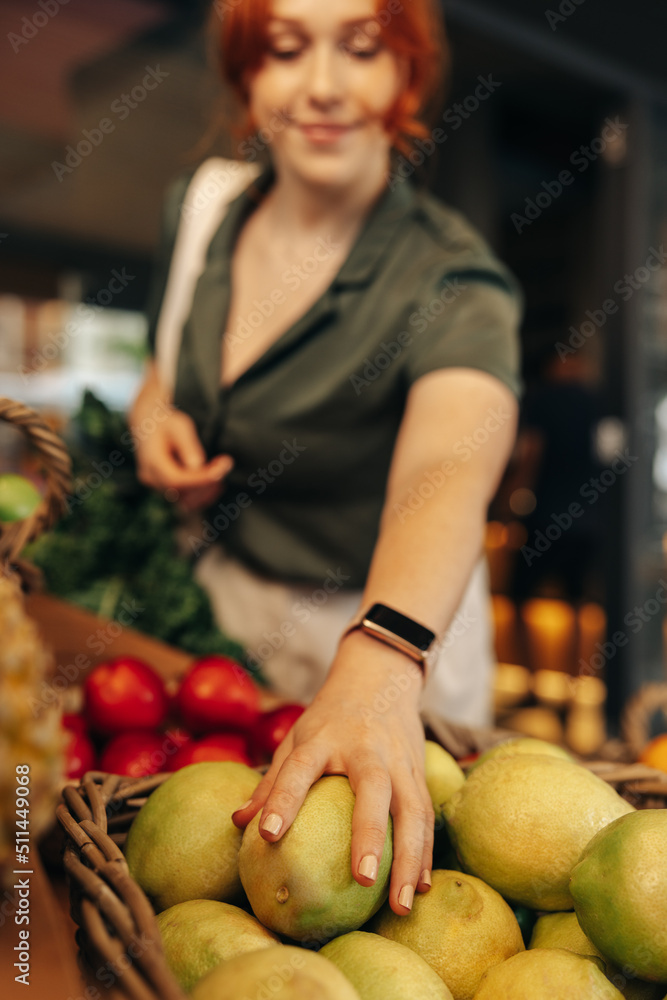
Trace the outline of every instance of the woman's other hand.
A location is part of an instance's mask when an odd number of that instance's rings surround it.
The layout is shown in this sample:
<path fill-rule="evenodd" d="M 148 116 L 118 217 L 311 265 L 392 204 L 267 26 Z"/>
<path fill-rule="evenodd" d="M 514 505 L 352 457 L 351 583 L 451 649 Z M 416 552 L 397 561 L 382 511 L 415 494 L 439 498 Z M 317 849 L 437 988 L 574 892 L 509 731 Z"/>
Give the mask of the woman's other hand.
<path fill-rule="evenodd" d="M 185 413 L 174 408 L 167 402 L 167 394 L 159 379 L 154 363 L 150 363 L 147 377 L 131 410 L 129 421 L 134 443 L 138 478 L 144 484 L 165 493 L 169 499 L 178 500 L 185 511 L 203 508 L 215 502 L 222 492 L 225 478 L 233 466 L 233 459 L 228 455 L 219 455 L 208 461 L 193 420 Z"/>
<path fill-rule="evenodd" d="M 390 812 L 394 823 L 394 850 L 389 899 L 392 910 L 399 915 L 409 913 L 415 890 L 427 891 L 431 883 L 434 814 L 424 775 L 425 739 L 418 708 L 423 681 L 419 667 L 404 655 L 357 631 L 345 637 L 325 684 L 276 751 L 270 767 L 247 806 L 234 814 L 233 821 L 244 827 L 261 808 L 260 834 L 271 843 L 279 840 L 292 823 L 311 785 L 323 774 L 346 774 L 356 797 L 352 828 L 351 873 L 359 884 L 367 886 L 376 882 Z"/>

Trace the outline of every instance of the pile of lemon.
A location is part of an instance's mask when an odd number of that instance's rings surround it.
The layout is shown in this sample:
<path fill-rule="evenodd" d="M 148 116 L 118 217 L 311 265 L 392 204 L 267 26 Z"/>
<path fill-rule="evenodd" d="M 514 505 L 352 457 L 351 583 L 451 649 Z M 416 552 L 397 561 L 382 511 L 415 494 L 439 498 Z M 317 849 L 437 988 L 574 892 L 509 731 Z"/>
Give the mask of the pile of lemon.
<path fill-rule="evenodd" d="M 353 793 L 346 778 L 327 775 L 314 784 L 290 829 L 273 845 L 259 836 L 257 816 L 243 833 L 233 826 L 230 814 L 251 796 L 260 776 L 240 763 L 196 763 L 177 772 L 153 793 L 132 825 L 125 848 L 130 871 L 155 904 L 167 961 L 184 990 L 196 1000 L 487 1000 L 667 1000 L 667 809 L 637 811 L 608 785 L 557 747 L 530 738 L 507 742 L 482 755 L 465 776 L 452 757 L 434 743 L 425 743 L 427 782 L 435 808 L 438 855 L 445 863 L 433 871 L 433 888 L 416 896 L 409 916 L 394 915 L 387 902 L 392 853 L 390 825 L 376 883 L 364 888 L 352 878 L 350 856 Z M 517 916 L 535 926 L 522 932 Z"/>

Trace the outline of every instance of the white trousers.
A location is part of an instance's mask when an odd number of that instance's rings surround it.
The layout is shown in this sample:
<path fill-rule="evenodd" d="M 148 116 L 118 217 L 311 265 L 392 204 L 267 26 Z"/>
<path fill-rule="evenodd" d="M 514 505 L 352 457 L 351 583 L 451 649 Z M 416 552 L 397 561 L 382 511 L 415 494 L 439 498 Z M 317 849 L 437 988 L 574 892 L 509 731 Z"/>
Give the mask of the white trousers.
<path fill-rule="evenodd" d="M 257 575 L 216 545 L 209 548 L 196 565 L 195 578 L 208 593 L 218 625 L 226 634 L 240 642 L 256 660 L 275 693 L 287 699 L 308 703 L 320 688 L 326 676 L 344 629 L 359 608 L 362 591 L 343 589 L 333 570 L 319 586 L 295 586 L 267 580 Z M 421 713 L 425 722 L 438 718 L 465 725 L 484 726 L 491 724 L 493 652 L 492 631 L 486 562 L 481 558 L 474 570 L 463 598 L 449 629 L 439 642 L 437 660 L 422 694 Z"/>

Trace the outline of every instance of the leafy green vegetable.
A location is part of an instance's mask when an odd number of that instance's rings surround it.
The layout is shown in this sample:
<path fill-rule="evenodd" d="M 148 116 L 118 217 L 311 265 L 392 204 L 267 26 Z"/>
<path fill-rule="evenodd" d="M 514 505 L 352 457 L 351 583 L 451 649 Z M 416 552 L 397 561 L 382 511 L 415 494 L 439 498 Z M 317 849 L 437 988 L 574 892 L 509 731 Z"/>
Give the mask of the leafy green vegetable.
<path fill-rule="evenodd" d="M 96 613 L 127 622 L 127 608 L 134 610 L 133 627 L 195 655 L 220 654 L 236 658 L 261 682 L 256 664 L 248 658 L 240 645 L 222 633 L 216 625 L 207 594 L 193 579 L 191 560 L 179 552 L 175 534 L 178 522 L 174 507 L 160 495 L 144 486 L 137 480 L 132 442 L 126 421 L 87 390 L 81 408 L 68 431 L 68 446 L 74 462 L 73 490 L 67 500 L 68 514 L 63 516 L 52 531 L 41 536 L 26 549 L 24 554 L 42 569 L 48 588 L 52 593 Z"/>

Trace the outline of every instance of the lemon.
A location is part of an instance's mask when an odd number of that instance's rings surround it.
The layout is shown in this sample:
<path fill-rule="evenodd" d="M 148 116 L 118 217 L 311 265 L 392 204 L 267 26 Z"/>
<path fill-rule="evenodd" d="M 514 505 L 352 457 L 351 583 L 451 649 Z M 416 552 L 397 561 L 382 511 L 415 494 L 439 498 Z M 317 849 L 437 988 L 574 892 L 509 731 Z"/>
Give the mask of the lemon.
<path fill-rule="evenodd" d="M 563 949 L 534 949 L 515 956 L 492 968 L 484 975 L 474 1000 L 623 1000 L 622 995 L 608 980 L 598 966 L 596 959 L 580 956 Z"/>
<path fill-rule="evenodd" d="M 8 473 L 0 476 L 0 521 L 9 522 L 24 519 L 31 515 L 42 500 L 41 494 L 30 481 L 19 475 Z"/>
<path fill-rule="evenodd" d="M 411 912 L 405 916 L 397 916 L 387 905 L 379 912 L 370 926 L 377 933 L 412 949 L 434 969 L 449 988 L 455 1000 L 471 1000 L 483 974 L 488 968 L 523 950 L 524 946 L 520 928 L 511 909 L 498 893 L 479 879 L 456 871 L 434 870 L 432 874 L 433 886 L 428 892 L 416 894 Z"/>
<path fill-rule="evenodd" d="M 392 861 L 392 824 L 389 820 L 378 876 L 374 885 L 366 887 L 356 882 L 351 873 L 352 818 L 355 796 L 346 777 L 333 775 L 321 778 L 311 787 L 293 823 L 280 840 L 274 843 L 266 842 L 259 833 L 259 812 L 249 824 L 244 834 L 239 855 L 239 871 L 242 883 L 254 913 L 265 926 L 292 939 L 320 944 L 329 939 L 358 928 L 376 912 L 388 894 L 388 884 Z"/>
<path fill-rule="evenodd" d="M 480 765 L 444 806 L 449 835 L 465 870 L 481 878 L 508 899 L 534 909 L 553 911 L 572 909 L 573 903 L 568 886 L 570 873 L 590 838 L 610 821 L 635 810 L 606 783 L 579 764 L 547 755 L 518 755 L 510 757 L 491 759 Z"/>
<path fill-rule="evenodd" d="M 597 956 L 603 961 L 607 978 L 621 991 L 626 1000 L 659 1000 L 661 989 L 653 984 L 626 975 L 600 952 L 584 933 L 574 912 L 544 914 L 536 921 L 529 948 L 557 948 L 566 949 L 583 956 Z"/>
<path fill-rule="evenodd" d="M 486 761 L 492 759 L 500 760 L 510 756 L 515 756 L 519 754 L 545 755 L 573 761 L 572 755 L 565 749 L 553 743 L 532 737 L 516 737 L 504 741 L 490 748 L 480 755 L 468 770 L 468 776 L 478 767 Z"/>
<path fill-rule="evenodd" d="M 442 808 L 444 804 L 463 784 L 466 776 L 452 755 L 447 752 L 441 745 L 429 740 L 425 740 L 425 779 L 435 813 L 436 825 L 442 818 Z"/>
<path fill-rule="evenodd" d="M 125 847 L 125 855 L 132 875 L 151 899 L 157 911 L 191 899 L 214 899 L 233 902 L 241 892 L 237 860 L 242 834 L 232 823 L 231 814 L 251 796 L 261 777 L 257 772 L 243 764 L 225 761 L 200 763 L 187 766 L 178 771 L 153 792 L 131 825 Z"/>
<path fill-rule="evenodd" d="M 570 886 L 578 919 L 585 933 L 604 954 L 624 970 L 632 970 L 640 978 L 661 982 L 667 981 L 667 809 L 649 809 L 621 817 L 599 832 L 586 846 L 572 874 Z"/>
<path fill-rule="evenodd" d="M 333 963 L 315 952 L 292 946 L 279 945 L 256 952 L 243 954 L 220 964 L 197 983 L 191 995 L 193 1000 L 361 1000 L 352 985 Z"/>
<path fill-rule="evenodd" d="M 581 928 L 576 915 L 573 911 L 549 913 L 540 916 L 536 922 L 530 942 L 529 948 L 555 948 L 568 950 L 583 956 L 596 956 L 605 961 L 604 956 L 587 937 Z"/>
<path fill-rule="evenodd" d="M 175 977 L 185 991 L 189 993 L 199 979 L 222 961 L 246 952 L 251 952 L 279 944 L 278 939 L 252 916 L 238 907 L 222 902 L 211 900 L 190 900 L 170 907 L 159 914 L 157 920 L 167 962 Z"/>
<path fill-rule="evenodd" d="M 361 1000 L 452 1000 L 452 994 L 438 974 L 413 950 L 395 941 L 365 931 L 355 931 L 334 939 L 319 951 L 340 969 L 355 987 Z"/>

